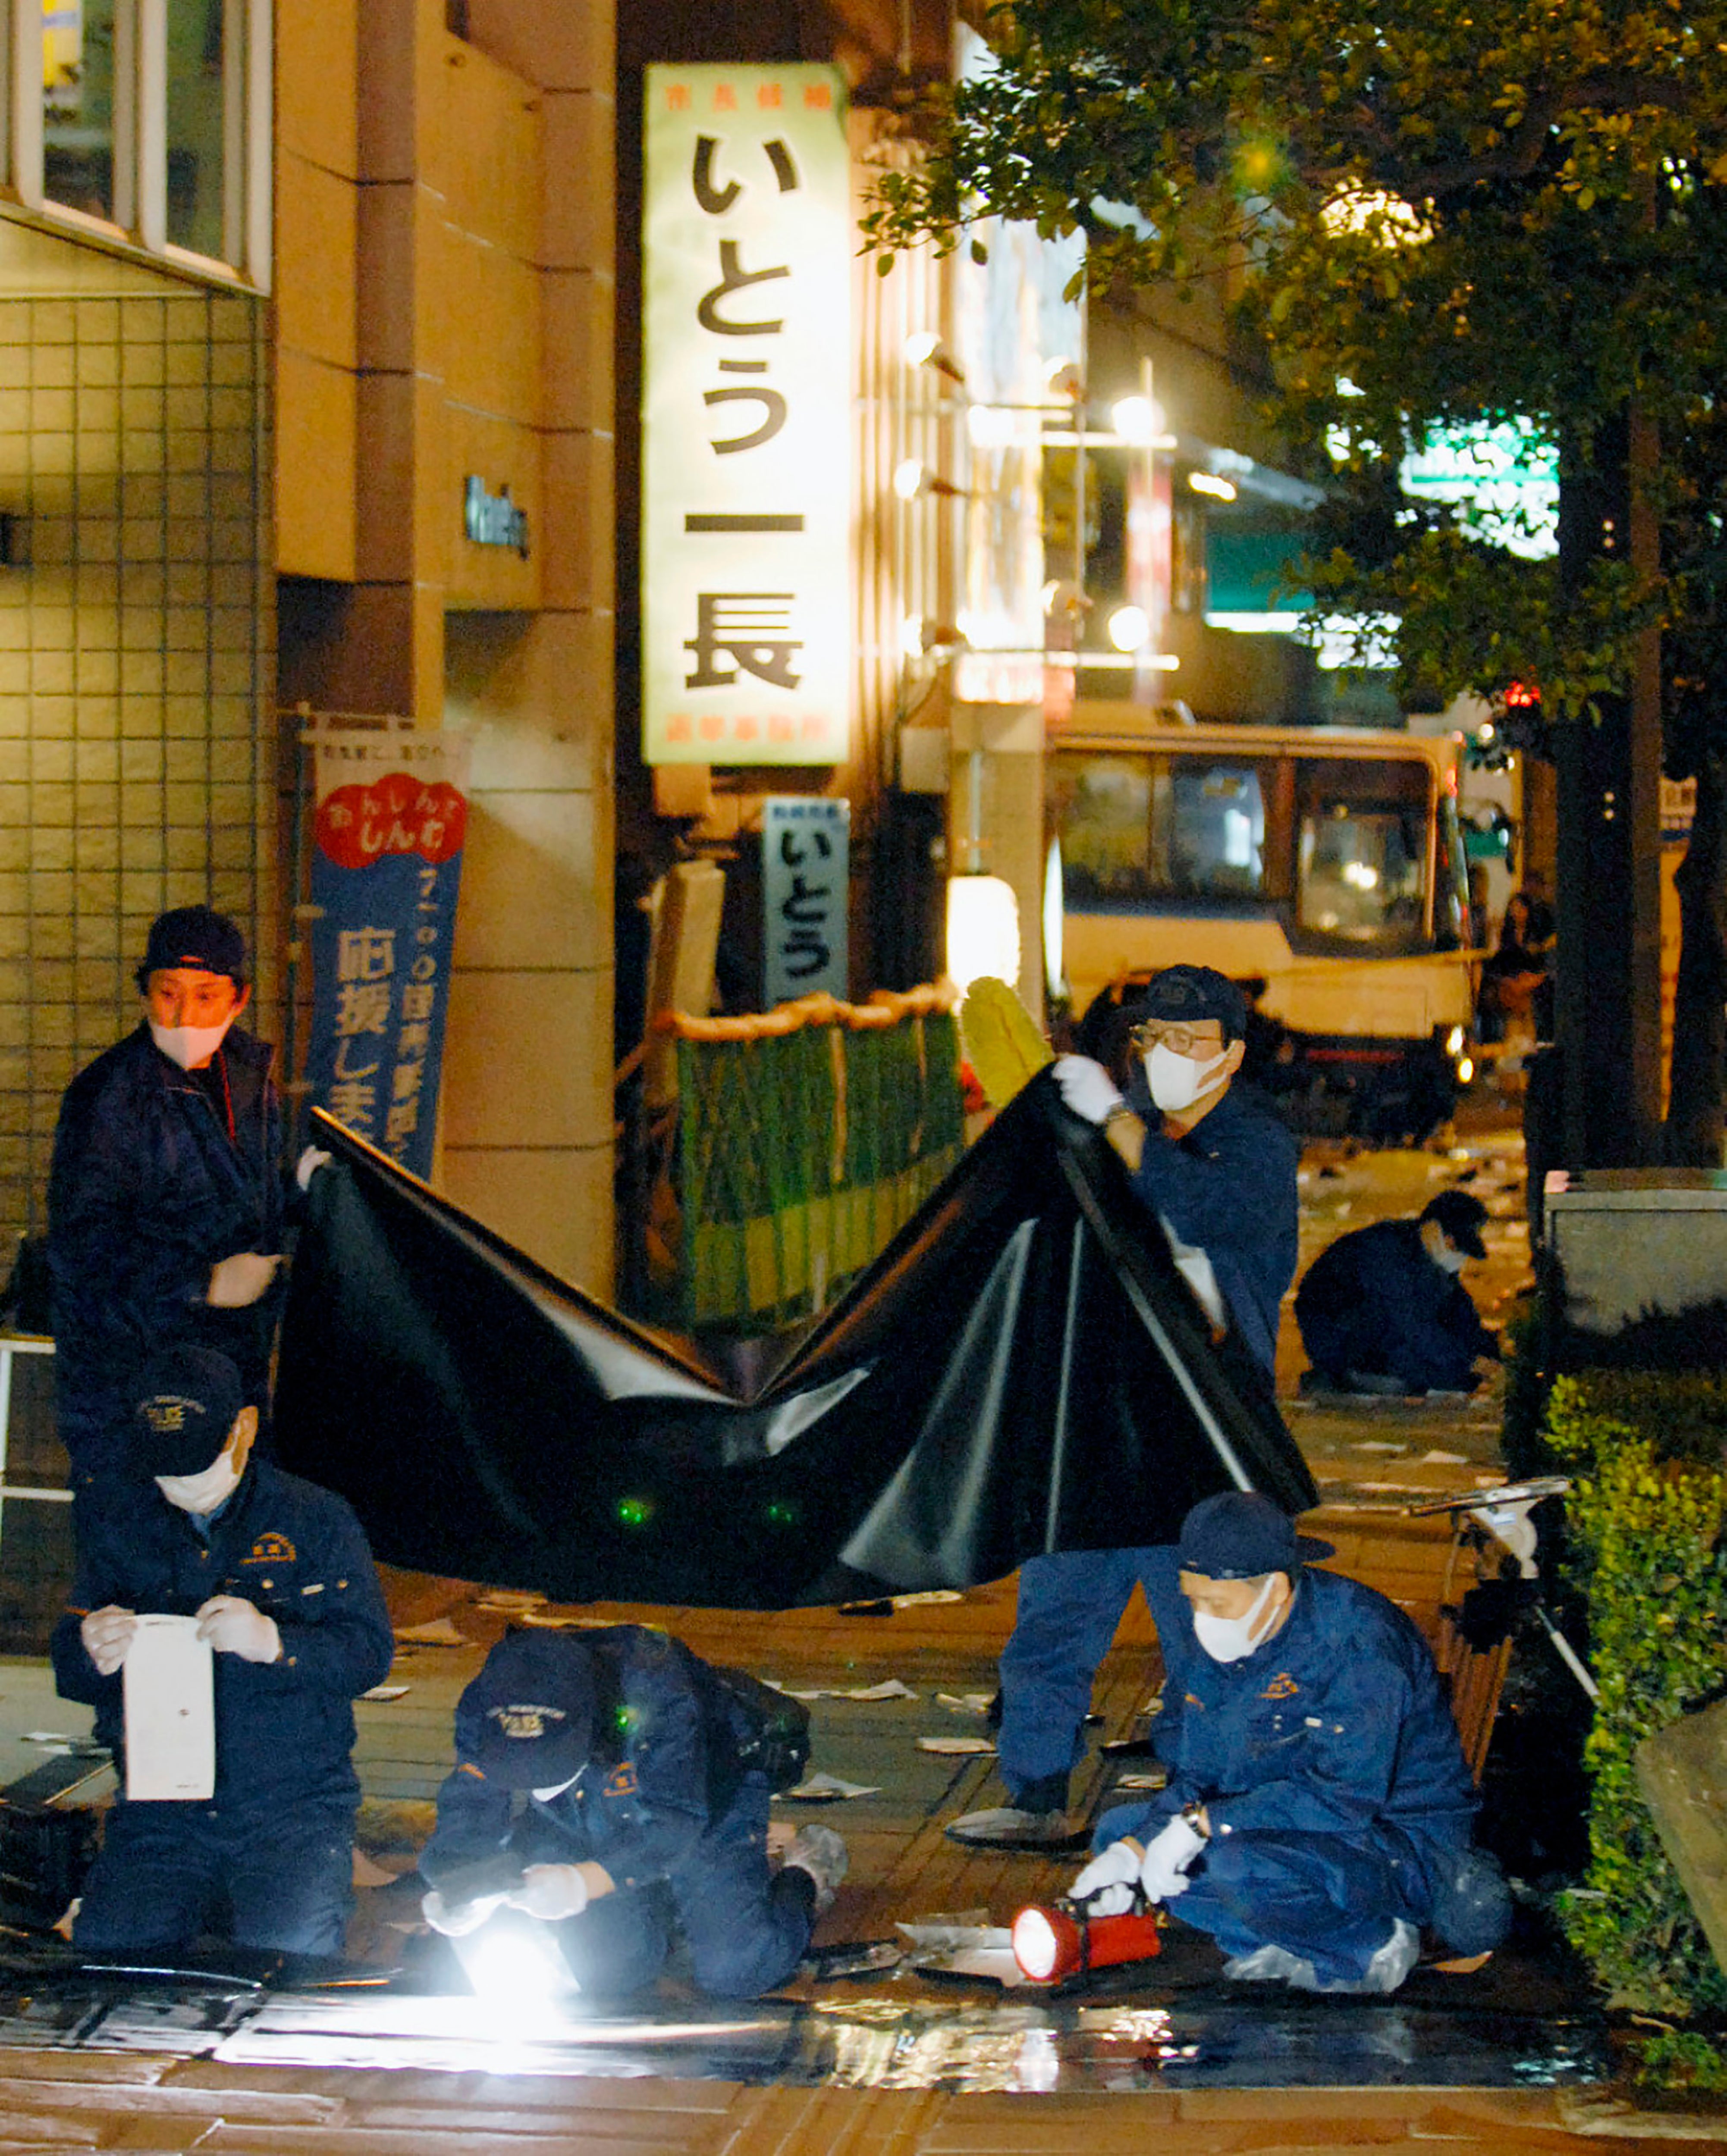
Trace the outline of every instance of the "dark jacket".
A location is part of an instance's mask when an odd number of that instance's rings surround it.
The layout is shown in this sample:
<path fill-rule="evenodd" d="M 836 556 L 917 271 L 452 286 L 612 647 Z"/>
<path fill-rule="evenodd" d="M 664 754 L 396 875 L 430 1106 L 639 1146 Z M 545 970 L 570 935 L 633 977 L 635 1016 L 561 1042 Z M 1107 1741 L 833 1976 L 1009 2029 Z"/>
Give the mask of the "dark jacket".
<path fill-rule="evenodd" d="M 1212 1832 L 1307 1831 L 1339 1835 L 1398 1860 L 1427 1861 L 1467 1846 L 1477 1799 L 1430 1650 L 1411 1620 L 1378 1591 L 1338 1574 L 1303 1569 L 1289 1620 L 1274 1637 L 1243 1660 L 1226 1666 L 1199 1652 L 1186 1666 L 1187 1686 L 1169 1784 L 1136 1820 L 1117 1812 L 1110 1819 L 1112 1834 L 1147 1840 L 1186 1804 L 1205 1803 Z"/>
<path fill-rule="evenodd" d="M 149 1353 L 182 1339 L 222 1349 L 239 1363 L 250 1397 L 261 1400 L 277 1296 L 240 1312 L 213 1311 L 205 1300 L 212 1266 L 238 1251 L 277 1252 L 282 1248 L 284 1205 L 280 1122 L 267 1046 L 231 1029 L 212 1066 L 226 1080 L 234 1133 L 203 1085 L 160 1052 L 143 1024 L 81 1071 L 64 1093 L 56 1132 L 49 1188 L 49 1254 L 61 1432 L 79 1473 L 124 1457 L 136 1368 Z"/>
<path fill-rule="evenodd" d="M 356 1737 L 351 1701 L 385 1677 L 393 1653 L 393 1632 L 365 1536 L 343 1499 L 264 1462 L 254 1461 L 203 1537 L 198 1522 L 143 1483 L 131 1509 L 110 1508 L 84 1532 L 72 1601 L 54 1633 L 51 1650 L 59 1695 L 95 1706 L 98 1738 L 114 1744 L 123 1739 L 123 1672 L 100 1676 L 82 1645 L 82 1616 L 111 1604 L 146 1614 L 193 1614 L 210 1597 L 228 1593 L 250 1601 L 276 1621 L 283 1647 L 278 1662 L 261 1665 L 227 1652 L 213 1656 L 217 1772 L 213 1806 L 219 1812 L 250 1817 L 301 1799 L 357 1801 L 359 1789 L 350 1760 Z"/>
<path fill-rule="evenodd" d="M 1288 1129 L 1238 1081 L 1185 1137 L 1175 1142 L 1163 1135 L 1157 1113 L 1146 1101 L 1147 1139 L 1133 1185 L 1141 1200 L 1166 1219 L 1181 1242 L 1204 1250 L 1241 1340 L 1268 1372 L 1273 1368 L 1282 1299 L 1294 1273 L 1298 1255 L 1298 1148 Z"/>
<path fill-rule="evenodd" d="M 736 1796 L 742 1778 L 737 1755 L 755 1728 L 711 1669 L 680 1642 L 646 1627 L 621 1626 L 584 1631 L 572 1645 L 594 1656 L 597 1692 L 594 1754 L 572 1786 L 548 1801 L 521 1796 L 488 1779 L 475 1760 L 479 1730 L 459 1711 L 455 1732 L 458 1765 L 439 1791 L 437 1826 L 420 1859 L 420 1873 L 434 1885 L 456 1869 L 506 1850 L 524 1864 L 599 1862 L 619 1887 L 640 1886 L 676 1872 Z"/>
<path fill-rule="evenodd" d="M 1414 1391 L 1466 1389 L 1474 1383 L 1473 1363 L 1478 1356 L 1498 1357 L 1499 1343 L 1483 1325 L 1466 1288 L 1431 1260 L 1422 1243 L 1419 1221 L 1400 1219 L 1378 1223 L 1337 1238 L 1320 1255 L 1303 1279 L 1296 1300 L 1296 1315 L 1310 1359 L 1323 1370 L 1340 1375 L 1350 1369 L 1396 1377 Z"/>

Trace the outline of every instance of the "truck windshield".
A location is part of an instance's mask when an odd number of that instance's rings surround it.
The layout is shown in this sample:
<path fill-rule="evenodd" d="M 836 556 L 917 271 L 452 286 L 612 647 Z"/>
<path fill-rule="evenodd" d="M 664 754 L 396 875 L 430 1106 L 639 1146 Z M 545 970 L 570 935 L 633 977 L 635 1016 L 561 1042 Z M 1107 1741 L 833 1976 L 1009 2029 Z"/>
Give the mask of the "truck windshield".
<path fill-rule="evenodd" d="M 1421 935 L 1424 925 L 1427 854 L 1428 779 L 1423 765 L 1386 760 L 1354 762 L 1314 759 L 1298 762 L 1297 921 L 1303 931 L 1354 943 L 1406 944 Z"/>

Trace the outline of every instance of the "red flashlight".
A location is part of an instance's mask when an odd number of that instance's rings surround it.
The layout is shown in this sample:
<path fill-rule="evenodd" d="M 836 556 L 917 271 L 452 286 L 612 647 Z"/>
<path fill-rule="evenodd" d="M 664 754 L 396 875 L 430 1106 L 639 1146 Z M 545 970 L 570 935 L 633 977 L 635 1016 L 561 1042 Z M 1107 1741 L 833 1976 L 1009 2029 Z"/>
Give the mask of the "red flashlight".
<path fill-rule="evenodd" d="M 1015 1917 L 1010 1938 L 1016 1963 L 1024 1974 L 1033 1982 L 1056 1983 L 1069 1976 L 1105 1967 L 1151 1958 L 1161 1953 L 1157 1910 L 1149 1907 L 1118 1916 L 1092 1917 L 1072 1903 L 1027 1906 Z"/>

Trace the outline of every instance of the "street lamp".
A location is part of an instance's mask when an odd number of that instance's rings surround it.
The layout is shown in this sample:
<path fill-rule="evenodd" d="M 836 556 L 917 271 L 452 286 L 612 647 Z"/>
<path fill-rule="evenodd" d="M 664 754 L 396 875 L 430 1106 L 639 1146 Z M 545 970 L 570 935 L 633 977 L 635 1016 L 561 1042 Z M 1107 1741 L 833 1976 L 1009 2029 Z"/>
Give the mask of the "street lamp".
<path fill-rule="evenodd" d="M 1148 394 L 1134 393 L 1118 400 L 1111 409 L 1111 425 L 1114 433 L 1128 446 L 1148 449 L 1160 446 L 1166 430 L 1165 416 L 1158 403 Z"/>
<path fill-rule="evenodd" d="M 903 341 L 902 353 L 907 364 L 913 368 L 927 367 L 963 388 L 966 379 L 963 368 L 943 343 L 938 333 L 927 330 L 912 332 Z"/>
<path fill-rule="evenodd" d="M 1135 654 L 1146 644 L 1150 632 L 1150 621 L 1144 609 L 1135 604 L 1128 603 L 1118 608 L 1108 617 L 1107 631 L 1111 643 L 1117 650 L 1125 654 Z"/>
<path fill-rule="evenodd" d="M 907 458 L 896 467 L 892 481 L 893 491 L 901 501 L 909 503 L 927 494 L 940 497 L 961 498 L 966 490 L 937 475 L 918 458 Z"/>

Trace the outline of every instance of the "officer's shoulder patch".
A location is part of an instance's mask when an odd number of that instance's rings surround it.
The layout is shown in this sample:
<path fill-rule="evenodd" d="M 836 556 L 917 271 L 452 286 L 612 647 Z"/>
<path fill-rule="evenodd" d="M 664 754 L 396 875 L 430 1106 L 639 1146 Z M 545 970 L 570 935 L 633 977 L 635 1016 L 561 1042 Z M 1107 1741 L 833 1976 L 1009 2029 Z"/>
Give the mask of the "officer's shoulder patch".
<path fill-rule="evenodd" d="M 267 1531 L 255 1540 L 248 1555 L 239 1561 L 244 1564 L 259 1564 L 270 1563 L 292 1563 L 297 1560 L 297 1550 L 288 1537 L 276 1531 Z"/>
<path fill-rule="evenodd" d="M 604 1786 L 604 1794 L 609 1797 L 621 1798 L 638 1794 L 640 1784 L 633 1763 L 625 1761 L 614 1768 L 606 1779 Z"/>
<path fill-rule="evenodd" d="M 1277 1675 L 1260 1696 L 1267 1699 L 1284 1699 L 1297 1696 L 1301 1689 L 1289 1672 L 1282 1671 Z"/>

